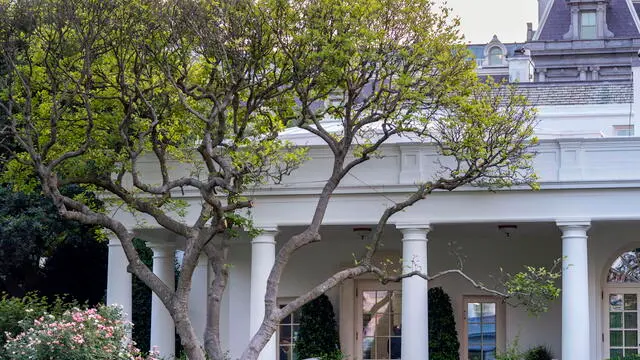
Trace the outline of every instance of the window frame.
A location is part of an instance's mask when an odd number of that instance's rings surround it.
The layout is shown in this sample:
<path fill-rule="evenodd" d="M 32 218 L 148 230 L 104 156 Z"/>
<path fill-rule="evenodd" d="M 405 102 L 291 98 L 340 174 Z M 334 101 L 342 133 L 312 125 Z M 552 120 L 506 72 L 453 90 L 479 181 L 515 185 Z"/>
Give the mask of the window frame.
<path fill-rule="evenodd" d="M 583 40 L 593 40 L 598 38 L 597 11 L 593 10 L 582 10 L 579 14 L 579 38 Z M 586 25 L 584 24 L 586 15 L 593 15 L 593 24 Z M 585 36 L 585 29 L 593 30 L 592 36 Z"/>
<path fill-rule="evenodd" d="M 481 295 L 462 295 L 462 319 L 463 323 L 462 330 L 460 337 L 461 360 L 469 360 L 468 351 L 469 346 L 468 339 L 468 331 L 469 329 L 467 309 L 469 303 L 479 302 L 480 303 L 495 303 L 496 307 L 496 317 L 495 321 L 496 335 L 496 352 L 502 352 L 505 350 L 506 336 L 506 332 L 505 317 L 506 307 L 503 300 L 499 296 Z"/>
<path fill-rule="evenodd" d="M 614 136 L 619 137 L 631 137 L 635 135 L 635 129 L 634 125 L 630 125 L 626 124 L 628 125 L 615 125 L 613 126 L 614 132 Z"/>
<path fill-rule="evenodd" d="M 505 54 L 503 50 L 500 46 L 495 45 L 491 47 L 490 47 L 488 52 L 487 53 L 488 58 L 487 62 L 488 66 L 500 66 L 504 64 L 504 60 Z"/>
<path fill-rule="evenodd" d="M 289 318 L 291 319 L 289 323 L 285 323 L 279 322 L 277 328 L 276 333 L 276 337 L 277 359 L 280 360 L 280 351 L 281 345 L 280 340 L 281 326 L 285 326 L 285 325 L 290 327 L 292 341 L 287 345 L 292 352 L 295 344 L 294 326 L 300 326 L 299 318 L 297 322 L 294 322 L 295 318 L 291 318 L 292 314 L 299 313 L 300 309 L 291 314 Z M 285 298 L 277 298 L 277 304 L 279 308 L 286 306 L 290 302 L 296 299 L 295 297 L 287 297 Z M 293 356 L 292 359 L 296 359 Z"/>

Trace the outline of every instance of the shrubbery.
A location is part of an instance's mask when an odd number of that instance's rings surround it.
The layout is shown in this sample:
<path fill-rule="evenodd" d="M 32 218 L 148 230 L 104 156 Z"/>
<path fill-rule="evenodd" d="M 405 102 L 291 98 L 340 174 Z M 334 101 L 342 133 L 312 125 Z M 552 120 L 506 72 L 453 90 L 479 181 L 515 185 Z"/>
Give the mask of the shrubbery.
<path fill-rule="evenodd" d="M 26 319 L 18 322 L 24 331 L 16 336 L 9 336 L 4 348 L 5 352 L 4 357 L 8 360 L 34 360 L 57 359 L 90 360 L 142 360 L 143 356 L 133 343 L 125 341 L 131 325 L 122 320 L 122 312 L 120 308 L 109 306 L 102 306 L 85 310 L 76 308 L 66 311 L 60 316 L 46 314 L 32 320 Z M 154 360 L 157 354 L 150 354 L 146 360 Z"/>
<path fill-rule="evenodd" d="M 435 360 L 459 360 L 459 344 L 454 316 L 450 298 L 441 287 L 435 287 L 428 290 L 428 309 L 429 331 L 429 351 L 430 359 Z"/>
<path fill-rule="evenodd" d="M 298 359 L 317 358 L 328 360 L 342 359 L 343 357 L 340 351 L 338 330 L 333 307 L 328 297 L 324 294 L 303 306 L 300 311 L 300 326 L 298 336 L 295 345 L 295 350 Z"/>
<path fill-rule="evenodd" d="M 45 297 L 40 297 L 33 292 L 21 298 L 11 297 L 5 294 L 0 299 L 0 359 L 4 359 L 3 355 L 3 349 L 8 336 L 15 336 L 24 330 L 23 329 L 20 322 L 31 322 L 47 313 L 55 315 L 60 315 L 65 311 L 77 305 L 75 302 L 65 303 L 62 298 L 56 298 L 50 301 Z"/>

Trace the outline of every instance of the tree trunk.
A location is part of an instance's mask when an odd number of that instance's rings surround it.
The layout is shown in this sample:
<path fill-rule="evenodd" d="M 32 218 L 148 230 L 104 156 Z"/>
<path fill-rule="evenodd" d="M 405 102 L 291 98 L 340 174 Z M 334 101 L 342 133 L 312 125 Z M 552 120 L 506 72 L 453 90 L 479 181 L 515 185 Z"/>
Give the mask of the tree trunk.
<path fill-rule="evenodd" d="M 203 347 L 199 346 L 199 341 L 188 316 L 188 309 L 186 305 L 178 304 L 174 310 L 174 319 L 176 330 L 181 339 L 181 343 L 189 360 L 207 360 Z M 218 358 L 213 360 L 219 360 Z"/>

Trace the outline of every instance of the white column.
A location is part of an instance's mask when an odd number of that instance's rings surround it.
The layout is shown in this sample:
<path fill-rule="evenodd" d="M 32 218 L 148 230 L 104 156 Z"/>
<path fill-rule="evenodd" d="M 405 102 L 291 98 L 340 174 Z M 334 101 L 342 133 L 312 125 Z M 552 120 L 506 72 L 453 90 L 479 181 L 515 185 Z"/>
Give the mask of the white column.
<path fill-rule="evenodd" d="M 199 257 L 197 265 L 192 276 L 192 285 L 189 297 L 189 316 L 196 334 L 202 346 L 204 346 L 204 333 L 206 325 L 207 307 L 207 295 L 209 279 L 208 257 L 204 254 Z"/>
<path fill-rule="evenodd" d="M 590 329 L 588 265 L 587 246 L 587 232 L 590 226 L 590 221 L 558 221 L 557 224 L 562 232 L 563 248 L 562 293 L 562 360 L 582 359 L 586 360 L 590 359 L 590 344 L 589 333 Z"/>
<path fill-rule="evenodd" d="M 420 277 L 414 276 L 402 280 L 402 327 L 401 352 L 403 360 L 421 360 L 428 359 L 428 282 Z M 419 271 L 427 275 L 427 234 L 431 227 L 425 223 L 420 225 L 395 225 L 403 234 L 402 244 L 403 250 L 403 273 Z"/>
<path fill-rule="evenodd" d="M 152 348 L 157 347 L 161 358 L 173 359 L 175 352 L 175 327 L 173 319 L 159 297 L 154 293 L 152 297 L 151 330 L 151 339 L 150 344 Z M 148 245 L 153 251 L 153 273 L 170 288 L 175 288 L 175 248 L 173 244 L 148 243 Z"/>
<path fill-rule="evenodd" d="M 115 235 L 109 235 L 108 252 L 107 305 L 117 305 L 122 306 L 124 314 L 126 320 L 131 321 L 132 307 L 132 281 L 131 274 L 126 270 L 129 263 L 119 240 Z"/>
<path fill-rule="evenodd" d="M 265 305 L 264 300 L 266 292 L 267 280 L 275 261 L 275 237 L 277 233 L 277 226 L 271 226 L 269 227 L 262 227 L 262 232 L 252 240 L 251 269 L 250 313 L 250 337 L 252 338 L 262 324 L 265 312 Z M 275 337 L 274 335 L 263 349 L 258 360 L 276 360 L 277 356 L 277 346 L 275 342 Z"/>

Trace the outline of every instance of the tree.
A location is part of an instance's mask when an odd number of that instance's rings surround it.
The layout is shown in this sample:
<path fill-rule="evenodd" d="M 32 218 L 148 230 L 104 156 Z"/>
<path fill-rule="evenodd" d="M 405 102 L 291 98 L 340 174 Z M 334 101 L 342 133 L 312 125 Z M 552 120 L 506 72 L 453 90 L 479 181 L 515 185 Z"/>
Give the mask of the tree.
<path fill-rule="evenodd" d="M 223 358 L 219 335 L 220 301 L 228 280 L 229 241 L 242 229 L 254 233 L 247 212 L 253 204 L 246 191 L 267 182 L 279 181 L 304 161 L 307 150 L 284 142 L 278 135 L 287 126 L 295 126 L 320 138 L 333 155 L 333 164 L 308 227 L 282 245 L 268 280 L 263 323 L 241 358 L 255 359 L 283 318 L 344 280 L 367 273 L 375 274 L 383 281 L 398 281 L 406 276 L 439 277 L 418 272 L 391 276 L 372 262 L 388 218 L 439 190 L 450 191 L 464 185 L 495 187 L 534 183 L 535 178 L 531 166 L 535 112 L 510 88 L 479 82 L 458 28 L 458 21 L 450 17 L 448 9 L 438 9 L 428 0 L 327 0 L 295 1 L 279 0 L 165 1 L 143 0 L 18 0 L 0 2 L 0 38 L 3 58 L 10 68 L 0 81 L 3 90 L 0 106 L 8 120 L 10 132 L 22 150 L 10 164 L 7 176 L 17 183 L 34 173 L 63 218 L 106 228 L 118 237 L 129 261 L 129 270 L 157 294 L 172 316 L 189 359 Z M 302 247 L 321 240 L 319 229 L 332 195 L 348 172 L 377 155 L 382 145 L 397 135 L 433 145 L 447 161 L 433 180 L 419 184 L 409 198 L 385 209 L 369 240 L 368 251 L 350 268 L 342 270 L 280 309 L 276 301 L 280 278 L 290 258 Z M 185 253 L 175 289 L 167 287 L 141 260 L 133 244 L 134 233 L 110 214 L 93 210 L 82 197 L 65 196 L 59 189 L 66 184 L 77 184 L 104 193 L 113 206 L 125 205 L 132 213 L 145 216 L 172 233 L 185 238 Z M 187 311 L 192 273 L 202 252 L 208 256 L 214 276 L 208 290 L 208 311 L 204 351 L 200 348 Z M 201 197 L 201 208 L 186 208 L 179 195 L 185 189 Z M 139 172 L 140 161 L 154 161 L 159 171 L 157 182 Z M 338 132 L 325 129 L 323 119 L 337 119 L 342 126 Z M 190 172 L 172 173 L 171 163 L 188 164 Z M 197 216 L 189 224 L 182 216 L 186 210 Z M 15 27 L 16 19 L 27 19 L 28 26 Z"/>

